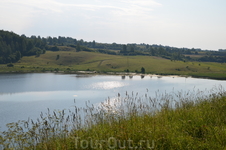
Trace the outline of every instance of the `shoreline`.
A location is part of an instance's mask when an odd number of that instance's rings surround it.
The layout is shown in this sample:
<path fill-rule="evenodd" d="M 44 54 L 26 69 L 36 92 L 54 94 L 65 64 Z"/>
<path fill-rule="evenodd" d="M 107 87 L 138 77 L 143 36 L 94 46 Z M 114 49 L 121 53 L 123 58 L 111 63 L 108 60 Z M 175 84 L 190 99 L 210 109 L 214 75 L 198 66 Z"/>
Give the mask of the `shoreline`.
<path fill-rule="evenodd" d="M 143 77 L 147 76 L 161 78 L 165 76 L 166 77 L 170 77 L 174 78 L 179 77 L 191 78 L 204 79 L 221 80 L 226 80 L 226 77 L 221 77 L 217 78 L 209 76 L 203 76 L 193 75 L 189 75 L 167 74 L 149 74 L 151 73 L 144 74 L 140 73 L 124 72 L 108 72 L 90 71 L 7 71 L 5 72 L 0 72 L 0 74 L 16 74 L 33 73 L 52 73 L 67 74 L 71 74 L 94 75 L 108 75 L 125 76 L 143 76 Z"/>

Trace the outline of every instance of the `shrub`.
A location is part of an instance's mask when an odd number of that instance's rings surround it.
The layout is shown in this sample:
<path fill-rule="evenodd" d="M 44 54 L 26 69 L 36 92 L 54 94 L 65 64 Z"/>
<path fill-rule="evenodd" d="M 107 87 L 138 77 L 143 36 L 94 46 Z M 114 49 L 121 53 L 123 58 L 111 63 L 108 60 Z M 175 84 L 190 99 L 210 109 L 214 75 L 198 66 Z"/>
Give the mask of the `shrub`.
<path fill-rule="evenodd" d="M 6 67 L 13 67 L 15 66 L 11 63 L 6 65 L 8 66 Z"/>

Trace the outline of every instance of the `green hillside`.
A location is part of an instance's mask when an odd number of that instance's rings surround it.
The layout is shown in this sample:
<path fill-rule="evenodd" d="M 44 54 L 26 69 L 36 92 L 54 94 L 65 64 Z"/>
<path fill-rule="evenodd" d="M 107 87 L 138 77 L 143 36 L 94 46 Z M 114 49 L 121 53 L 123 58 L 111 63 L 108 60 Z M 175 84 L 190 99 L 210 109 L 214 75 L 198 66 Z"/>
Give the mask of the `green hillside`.
<path fill-rule="evenodd" d="M 138 74 L 143 66 L 145 68 L 145 72 L 150 74 L 169 75 L 186 75 L 198 77 L 206 77 L 220 79 L 226 79 L 226 63 L 202 62 L 196 62 L 176 61 L 153 56 L 131 56 L 115 55 L 111 55 L 95 52 L 86 52 L 84 51 L 76 52 L 76 49 L 71 47 L 61 46 L 59 51 L 46 51 L 46 53 L 39 56 L 25 56 L 21 58 L 21 60 L 13 64 L 13 67 L 10 67 L 5 64 L 0 65 L 0 72 L 44 72 L 48 71 L 53 72 L 64 72 L 87 71 L 85 70 L 96 71 L 97 73 L 116 72 L 123 72 L 127 71 L 135 73 L 136 71 Z"/>
<path fill-rule="evenodd" d="M 198 49 L 179 48 L 159 45 L 137 44 L 120 44 L 114 43 L 110 44 L 104 43 L 99 43 L 94 41 L 90 42 L 75 39 L 68 37 L 51 37 L 43 38 L 34 36 L 28 37 L 24 35 L 18 35 L 12 32 L 0 30 L 0 73 L 19 72 L 59 72 L 76 73 L 76 71 L 94 71 L 98 73 L 117 72 L 124 72 L 141 73 L 141 68 L 143 68 L 142 73 L 165 75 L 185 75 L 197 77 L 204 77 L 218 79 L 226 79 L 226 65 L 225 63 L 226 53 L 219 51 L 205 51 Z"/>

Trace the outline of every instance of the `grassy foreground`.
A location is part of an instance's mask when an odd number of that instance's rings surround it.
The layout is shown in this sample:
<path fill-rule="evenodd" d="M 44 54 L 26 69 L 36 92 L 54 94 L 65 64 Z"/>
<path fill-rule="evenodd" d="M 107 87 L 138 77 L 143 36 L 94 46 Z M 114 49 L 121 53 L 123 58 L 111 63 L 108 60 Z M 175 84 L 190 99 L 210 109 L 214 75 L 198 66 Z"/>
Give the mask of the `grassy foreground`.
<path fill-rule="evenodd" d="M 117 72 L 123 72 L 126 70 L 130 72 L 140 72 L 142 67 L 144 67 L 146 72 L 150 74 L 169 75 L 185 75 L 189 76 L 206 78 L 221 79 L 226 79 L 226 63 L 200 62 L 193 62 L 173 61 L 166 59 L 158 57 L 146 56 L 129 56 L 111 55 L 94 52 L 86 52 L 82 51 L 77 53 L 74 48 L 62 47 L 61 50 L 56 52 L 48 51 L 44 54 L 38 57 L 32 56 L 26 57 L 28 56 L 23 57 L 18 63 L 13 64 L 15 67 L 9 67 L 5 64 L 0 66 L 0 72 L 4 73 L 13 72 L 63 72 L 74 73 L 77 71 L 84 71 L 88 70 L 95 71 L 98 73 Z M 69 48 L 64 51 L 62 51 L 66 48 Z"/>
<path fill-rule="evenodd" d="M 88 103 L 86 108 L 75 108 L 75 110 L 67 112 L 66 111 L 52 112 L 48 111 L 45 115 L 41 114 L 39 119 L 36 121 L 31 120 L 8 124 L 8 131 L 3 132 L 0 138 L 0 145 L 7 150 L 11 149 L 36 150 L 66 150 L 85 149 L 89 150 L 94 149 L 100 149 L 104 150 L 111 149 L 149 149 L 162 150 L 179 149 L 183 150 L 187 149 L 208 150 L 216 149 L 218 150 L 226 148 L 226 93 L 222 88 L 218 88 L 211 91 L 195 91 L 171 93 L 167 94 L 156 93 L 156 97 L 152 97 L 148 96 L 148 92 L 142 96 L 137 93 L 127 94 L 123 97 L 118 96 L 117 98 L 108 100 L 97 106 L 93 106 Z"/>

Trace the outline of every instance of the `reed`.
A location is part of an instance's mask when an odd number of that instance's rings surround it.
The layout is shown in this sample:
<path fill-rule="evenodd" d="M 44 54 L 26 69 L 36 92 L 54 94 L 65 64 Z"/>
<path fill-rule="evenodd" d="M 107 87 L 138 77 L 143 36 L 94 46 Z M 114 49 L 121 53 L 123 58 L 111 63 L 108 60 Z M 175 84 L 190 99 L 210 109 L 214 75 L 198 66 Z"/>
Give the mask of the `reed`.
<path fill-rule="evenodd" d="M 1 133 L 0 140 L 0 149 L 9 150 L 13 149 L 17 150 L 50 150 L 99 149 L 157 149 L 155 150 L 168 149 L 224 149 L 226 146 L 226 94 L 222 87 L 216 87 L 209 91 L 204 91 L 194 90 L 185 92 L 181 91 L 177 92 L 165 93 L 156 92 L 154 97 L 149 96 L 148 90 L 143 96 L 138 93 L 126 93 L 126 95 L 108 99 L 100 104 L 96 105 L 86 102 L 86 108 L 77 108 L 75 103 L 74 110 L 50 111 L 49 109 L 46 114 L 41 113 L 39 118 L 35 121 L 30 119 L 7 124 L 8 130 Z"/>

